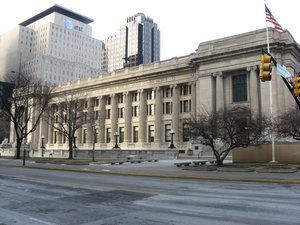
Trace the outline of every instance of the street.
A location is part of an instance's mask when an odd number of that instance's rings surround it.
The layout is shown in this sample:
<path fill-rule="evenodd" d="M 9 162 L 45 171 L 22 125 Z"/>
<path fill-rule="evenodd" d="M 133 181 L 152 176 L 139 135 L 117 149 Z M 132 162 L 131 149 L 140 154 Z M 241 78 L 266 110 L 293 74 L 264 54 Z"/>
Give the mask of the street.
<path fill-rule="evenodd" d="M 173 179 L 149 177 L 142 177 L 89 173 L 46 170 L 0 166 L 0 225 L 23 224 L 37 225 L 44 224 L 52 225 L 56 224 L 63 225 L 101 225 L 181 225 L 220 224 L 228 225 L 241 224 L 266 225 L 273 224 L 300 224 L 300 185 L 268 183 L 196 180 L 190 179 Z"/>

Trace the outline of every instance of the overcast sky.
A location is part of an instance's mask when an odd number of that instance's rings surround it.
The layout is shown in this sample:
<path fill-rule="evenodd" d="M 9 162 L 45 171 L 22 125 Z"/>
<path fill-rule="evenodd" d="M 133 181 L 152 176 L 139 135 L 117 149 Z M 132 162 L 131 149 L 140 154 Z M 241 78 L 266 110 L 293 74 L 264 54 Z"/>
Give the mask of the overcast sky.
<path fill-rule="evenodd" d="M 91 24 L 93 32 L 92 36 L 103 41 L 108 36 L 115 34 L 123 22 L 125 22 L 127 17 L 140 12 L 151 18 L 157 23 L 161 33 L 161 60 L 168 59 L 177 56 L 181 56 L 189 54 L 193 52 L 197 49 L 199 43 L 246 32 L 266 27 L 264 5 L 264 0 L 83 0 L 9 0 L 2 4 L 0 10 L 0 35 L 15 27 L 20 23 L 52 6 L 56 4 L 88 17 L 95 21 Z M 284 29 L 288 29 L 297 42 L 300 43 L 299 12 L 300 0 L 267 0 L 267 5 L 274 16 Z"/>

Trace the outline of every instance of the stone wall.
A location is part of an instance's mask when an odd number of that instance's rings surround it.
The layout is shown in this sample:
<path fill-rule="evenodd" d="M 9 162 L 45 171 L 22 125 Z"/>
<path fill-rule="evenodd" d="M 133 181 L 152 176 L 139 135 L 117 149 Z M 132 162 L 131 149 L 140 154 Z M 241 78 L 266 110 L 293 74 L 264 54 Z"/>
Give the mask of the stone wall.
<path fill-rule="evenodd" d="M 272 148 L 271 144 L 267 144 L 269 145 L 252 146 L 247 148 L 238 148 L 233 150 L 232 153 L 232 161 L 235 163 L 244 163 L 261 162 L 263 163 L 272 161 Z M 300 143 L 283 143 L 281 144 L 275 144 L 275 161 L 279 162 L 280 163 L 300 163 Z"/>

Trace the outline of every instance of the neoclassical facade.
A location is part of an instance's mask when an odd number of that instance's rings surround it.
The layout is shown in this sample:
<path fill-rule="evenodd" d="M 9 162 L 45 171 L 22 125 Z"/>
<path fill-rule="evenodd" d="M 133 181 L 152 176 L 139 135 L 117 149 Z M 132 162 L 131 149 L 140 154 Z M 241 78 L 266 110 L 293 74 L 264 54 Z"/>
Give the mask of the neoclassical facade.
<path fill-rule="evenodd" d="M 95 115 L 94 123 L 87 122 L 78 129 L 76 144 L 79 149 L 85 150 L 92 149 L 93 131 L 96 135 L 95 142 L 95 150 L 112 149 L 115 143 L 114 133 L 118 132 L 118 141 L 121 149 L 159 149 L 169 147 L 171 138 L 170 129 L 174 130 L 174 143 L 177 148 L 186 149 L 192 147 L 192 142 L 185 134 L 185 119 L 204 111 L 214 111 L 231 107 L 240 104 L 251 107 L 252 113 L 259 113 L 270 114 L 270 82 L 261 82 L 259 78 L 259 67 L 262 47 L 266 49 L 266 29 L 263 29 L 199 44 L 198 48 L 195 53 L 186 56 L 134 67 L 117 70 L 113 72 L 76 81 L 57 87 L 51 105 L 58 108 L 61 103 L 57 100 L 59 96 L 67 96 L 75 92 L 86 102 L 83 112 L 89 112 Z M 292 75 L 300 72 L 300 48 L 288 31 L 280 34 L 270 28 L 269 35 L 271 53 L 278 63 L 285 65 Z M 68 143 L 62 135 L 42 120 L 37 129 L 28 139 L 32 149 L 38 149 L 41 144 L 41 137 L 44 136 L 47 150 L 57 150 L 68 149 Z M 274 116 L 288 108 L 295 105 L 294 99 L 283 82 L 280 76 L 276 75 L 276 69 L 273 65 L 272 80 L 272 95 L 273 99 L 272 110 Z"/>

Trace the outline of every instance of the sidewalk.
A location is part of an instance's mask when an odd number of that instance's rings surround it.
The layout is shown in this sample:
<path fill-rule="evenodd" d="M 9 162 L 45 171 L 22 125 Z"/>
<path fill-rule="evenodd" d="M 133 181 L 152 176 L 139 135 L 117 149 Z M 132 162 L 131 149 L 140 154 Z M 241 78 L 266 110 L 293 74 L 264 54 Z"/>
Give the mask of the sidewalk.
<path fill-rule="evenodd" d="M 240 168 L 236 169 L 226 169 L 225 167 L 220 170 L 215 170 L 209 171 L 200 166 L 198 167 L 176 167 L 173 163 L 193 161 L 189 159 L 179 159 L 177 160 L 160 160 L 156 162 L 128 163 L 111 165 L 111 164 L 90 163 L 85 165 L 77 165 L 69 165 L 50 162 L 38 163 L 28 160 L 26 162 L 25 168 L 32 168 L 69 171 L 84 172 L 107 174 L 142 176 L 167 178 L 190 179 L 215 180 L 234 181 L 257 182 L 287 183 L 292 184 L 300 184 L 300 167 L 296 172 L 292 172 L 289 170 L 278 170 L 274 169 L 255 171 L 256 170 L 240 171 Z M 22 160 L 0 159 L 0 165 L 16 167 L 23 167 Z"/>

